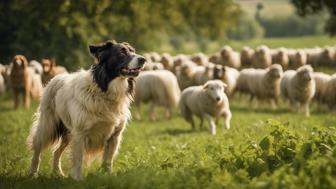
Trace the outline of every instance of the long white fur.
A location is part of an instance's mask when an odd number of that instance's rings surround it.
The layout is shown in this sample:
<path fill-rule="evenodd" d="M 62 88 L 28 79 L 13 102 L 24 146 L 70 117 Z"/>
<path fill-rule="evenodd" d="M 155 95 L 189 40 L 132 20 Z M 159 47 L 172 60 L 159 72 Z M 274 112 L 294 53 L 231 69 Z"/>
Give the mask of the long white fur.
<path fill-rule="evenodd" d="M 131 116 L 129 109 L 131 99 L 127 96 L 128 84 L 126 78 L 118 77 L 109 83 L 108 90 L 104 94 L 94 82 L 90 71 L 83 70 L 72 74 L 65 74 L 59 75 L 52 79 L 45 89 L 36 119 L 30 133 L 28 140 L 31 147 L 34 151 L 30 173 L 32 176 L 36 173 L 38 169 L 40 154 L 42 150 L 50 145 L 56 144 L 55 138 L 57 127 L 61 119 L 69 132 L 69 138 L 63 137 L 60 145 L 54 153 L 53 171 L 57 174 L 63 175 L 60 165 L 60 157 L 62 152 L 69 142 L 72 148 L 71 152 L 72 160 L 71 171 L 70 175 L 77 180 L 82 179 L 83 155 L 87 153 L 104 150 L 103 159 L 103 167 L 111 173 L 111 167 L 112 161 L 117 153 L 121 139 L 122 133 L 125 128 L 127 122 Z"/>

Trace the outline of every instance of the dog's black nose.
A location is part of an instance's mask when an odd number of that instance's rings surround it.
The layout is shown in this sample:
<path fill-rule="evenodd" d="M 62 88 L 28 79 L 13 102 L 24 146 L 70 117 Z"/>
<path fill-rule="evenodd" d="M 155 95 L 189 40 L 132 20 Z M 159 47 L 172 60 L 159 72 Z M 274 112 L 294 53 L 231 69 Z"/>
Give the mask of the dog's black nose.
<path fill-rule="evenodd" d="M 216 99 L 217 101 L 221 101 L 219 100 L 222 98 L 218 97 Z"/>
<path fill-rule="evenodd" d="M 146 59 L 143 57 L 139 57 L 138 59 L 138 63 L 142 65 L 146 62 Z"/>

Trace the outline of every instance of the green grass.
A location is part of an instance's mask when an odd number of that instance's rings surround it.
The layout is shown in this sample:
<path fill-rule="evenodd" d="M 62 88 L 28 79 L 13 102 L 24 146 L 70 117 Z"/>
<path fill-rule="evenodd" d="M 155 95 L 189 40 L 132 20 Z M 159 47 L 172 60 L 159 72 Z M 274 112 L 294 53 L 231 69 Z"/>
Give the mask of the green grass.
<path fill-rule="evenodd" d="M 317 128 L 327 132 L 329 137 L 336 141 L 336 134 L 335 130 L 336 116 L 325 109 L 314 104 L 312 116 L 308 118 L 288 112 L 287 103 L 281 101 L 279 110 L 269 110 L 265 104 L 256 109 L 243 97 L 236 96 L 231 102 L 231 108 L 233 115 L 230 131 L 223 129 L 223 122 L 219 124 L 217 136 L 211 136 L 208 129 L 192 131 L 190 127 L 176 112 L 173 119 L 167 120 L 159 116 L 159 121 L 153 122 L 148 120 L 148 108 L 143 108 L 143 121 L 131 121 L 125 133 L 120 153 L 113 167 L 114 171 L 113 175 L 106 175 L 98 171 L 100 162 L 99 157 L 89 166 L 85 169 L 86 179 L 80 183 L 67 178 L 56 178 L 51 173 L 51 154 L 50 150 L 43 154 L 39 178 L 27 178 L 27 172 L 31 156 L 26 147 L 26 139 L 32 120 L 32 116 L 37 107 L 37 103 L 28 111 L 21 109 L 16 111 L 12 109 L 12 100 L 8 94 L 0 98 L 0 188 L 155 188 L 271 188 L 281 188 L 317 186 L 322 183 L 327 183 L 336 187 L 335 182 L 330 181 L 330 177 L 335 177 L 335 169 L 330 174 L 330 164 L 335 165 L 335 158 L 326 159 L 335 156 L 335 143 L 329 141 L 325 142 L 328 147 L 333 149 L 334 156 L 329 153 L 318 153 L 302 164 L 299 174 L 291 171 L 292 167 L 299 158 L 300 147 L 308 144 Z M 266 151 L 260 141 L 274 137 L 270 133 L 274 130 L 288 135 L 283 139 L 273 143 L 274 149 L 283 149 L 276 145 L 291 145 L 290 141 L 295 139 L 296 147 L 290 147 L 298 151 L 292 163 L 281 160 L 272 171 L 263 164 L 254 165 L 256 161 L 267 161 L 273 152 L 270 150 Z M 68 155 L 64 155 L 63 160 L 63 168 L 67 174 L 69 170 Z M 158 115 L 162 115 L 163 110 L 159 109 Z M 326 172 L 320 172 L 326 168 Z M 292 135 L 298 137 L 293 139 Z"/>

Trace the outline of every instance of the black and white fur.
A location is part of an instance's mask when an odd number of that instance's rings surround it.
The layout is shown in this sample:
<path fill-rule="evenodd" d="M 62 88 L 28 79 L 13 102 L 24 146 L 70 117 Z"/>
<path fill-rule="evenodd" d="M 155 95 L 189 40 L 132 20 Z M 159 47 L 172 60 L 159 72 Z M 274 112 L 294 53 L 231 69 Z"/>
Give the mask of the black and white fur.
<path fill-rule="evenodd" d="M 123 132 L 127 123 L 131 116 L 129 109 L 134 89 L 134 79 L 139 73 L 145 63 L 145 59 L 141 56 L 135 53 L 134 49 L 127 43 L 117 43 L 113 41 L 109 41 L 101 44 L 89 46 L 90 53 L 95 57 L 96 63 L 87 71 L 83 70 L 70 74 L 65 74 L 59 75 L 52 79 L 46 87 L 29 136 L 28 141 L 33 153 L 31 166 L 29 174 L 32 176 L 37 173 L 40 161 L 40 155 L 43 150 L 51 145 L 55 146 L 55 150 L 53 154 L 53 172 L 59 175 L 63 175 L 60 163 L 61 154 L 70 143 L 71 148 L 70 152 L 72 161 L 71 166 L 70 176 L 77 180 L 83 179 L 83 165 L 85 154 L 103 151 L 103 158 L 102 169 L 111 174 L 112 168 L 112 162 L 118 151 Z"/>

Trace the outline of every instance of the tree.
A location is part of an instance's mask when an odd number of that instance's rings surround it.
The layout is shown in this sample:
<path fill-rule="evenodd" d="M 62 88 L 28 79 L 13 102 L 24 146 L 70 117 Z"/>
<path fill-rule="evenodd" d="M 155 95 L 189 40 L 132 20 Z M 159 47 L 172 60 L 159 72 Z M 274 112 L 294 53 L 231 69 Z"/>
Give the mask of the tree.
<path fill-rule="evenodd" d="M 331 35 L 331 36 L 335 36 L 336 34 L 336 1 L 334 0 L 291 0 L 292 4 L 296 7 L 297 11 L 297 13 L 301 16 L 305 16 L 311 14 L 316 14 L 326 10 L 329 12 L 329 17 L 326 23 L 325 27 L 325 31 Z"/>
<path fill-rule="evenodd" d="M 163 0 L 159 1 L 147 0 L 59 0 L 55 1 L 49 0 L 3 0 L 0 4 L 0 61 L 7 63 L 16 54 L 24 54 L 30 59 L 40 59 L 44 57 L 54 57 L 62 64 L 71 69 L 78 69 L 78 67 L 84 67 L 90 63 L 86 59 L 88 58 L 87 45 L 91 43 L 96 43 L 113 38 L 118 41 L 127 41 L 142 51 L 154 50 L 158 51 L 162 44 L 169 43 L 171 39 L 177 36 L 183 40 L 196 40 L 201 43 L 203 39 L 220 40 L 235 23 L 240 14 L 240 6 L 233 0 L 211 0 L 205 1 L 183 0 Z"/>

